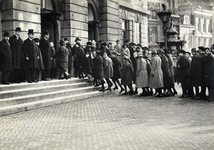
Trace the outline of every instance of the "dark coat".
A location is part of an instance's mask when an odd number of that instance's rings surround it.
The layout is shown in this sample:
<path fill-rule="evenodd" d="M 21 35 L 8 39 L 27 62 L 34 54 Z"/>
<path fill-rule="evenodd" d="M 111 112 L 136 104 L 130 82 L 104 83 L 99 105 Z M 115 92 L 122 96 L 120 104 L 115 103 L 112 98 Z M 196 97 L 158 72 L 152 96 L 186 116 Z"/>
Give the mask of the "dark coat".
<path fill-rule="evenodd" d="M 202 56 L 200 55 L 194 55 L 192 58 L 191 66 L 190 71 L 189 78 L 189 82 L 190 86 L 201 86 L 202 84 L 203 69 L 203 65 L 204 61 Z"/>
<path fill-rule="evenodd" d="M 85 56 L 86 61 L 85 59 L 84 66 L 84 73 L 87 74 L 92 74 L 93 64 L 93 60 L 91 56 L 91 54 L 89 54 L 86 58 Z"/>
<path fill-rule="evenodd" d="M 12 59 L 12 67 L 15 69 L 22 69 L 23 63 L 23 54 L 22 50 L 23 40 L 19 37 L 17 41 L 17 37 L 14 35 L 10 37 L 9 42 L 11 47 Z"/>
<path fill-rule="evenodd" d="M 68 44 L 67 42 L 66 47 L 68 49 L 69 53 L 69 59 L 68 57 L 69 61 L 69 66 L 72 66 L 73 62 L 73 59 L 72 48 L 69 42 Z"/>
<path fill-rule="evenodd" d="M 161 67 L 163 74 L 163 78 L 171 77 L 172 75 L 170 68 L 170 65 L 168 59 L 165 55 L 161 55 L 163 56 L 160 56 L 161 60 L 162 64 L 161 62 Z"/>
<path fill-rule="evenodd" d="M 203 82 L 206 87 L 214 87 L 214 58 L 213 54 L 209 54 L 205 59 L 204 63 L 203 76 Z"/>
<path fill-rule="evenodd" d="M 25 59 L 24 62 L 25 69 L 34 69 L 38 68 L 37 53 L 36 47 L 37 47 L 34 41 L 35 40 L 30 40 L 29 38 L 25 40 L 23 45 L 24 59 Z M 29 59 L 28 61 L 26 58 L 27 56 Z"/>
<path fill-rule="evenodd" d="M 83 67 L 85 60 L 85 55 L 84 51 L 82 47 L 76 47 L 75 50 L 76 50 L 75 53 L 75 68 L 80 68 L 81 65 Z"/>
<path fill-rule="evenodd" d="M 125 61 L 127 62 L 123 63 L 122 67 L 121 80 L 121 84 L 123 85 L 127 85 L 132 84 L 134 70 L 132 65 L 129 61 Z"/>
<path fill-rule="evenodd" d="M 187 58 L 183 56 L 184 57 L 180 57 L 177 61 L 177 77 L 180 78 L 188 78 L 189 66 L 189 62 Z"/>
<path fill-rule="evenodd" d="M 53 59 L 51 61 L 51 68 L 56 68 L 56 59 Z M 55 48 L 53 46 L 51 49 L 51 57 L 53 58 L 53 57 L 56 53 Z"/>
<path fill-rule="evenodd" d="M 1 70 L 7 72 L 12 71 L 12 61 L 11 56 L 12 58 L 11 54 L 11 50 L 10 46 L 4 38 L 0 43 L 0 58 L 1 66 Z"/>
<path fill-rule="evenodd" d="M 104 76 L 104 69 L 103 71 L 104 62 L 102 57 L 98 55 L 99 56 L 96 56 L 93 60 L 93 71 L 92 71 L 93 73 L 93 77 L 97 79 L 102 79 Z"/>
<path fill-rule="evenodd" d="M 39 45 L 43 58 L 44 66 L 46 70 L 50 70 L 51 68 L 51 50 L 49 42 L 50 41 L 43 38 L 41 39 L 40 40 L 40 45 Z"/>
<path fill-rule="evenodd" d="M 60 46 L 58 49 L 57 53 L 52 57 L 54 58 L 58 57 L 58 67 L 61 72 L 68 72 L 68 59 L 69 53 L 68 49 L 64 46 Z"/>
<path fill-rule="evenodd" d="M 44 65 L 42 55 L 39 47 L 37 45 L 36 47 L 36 51 L 38 58 L 37 56 L 38 68 L 40 70 L 44 70 Z"/>
<path fill-rule="evenodd" d="M 113 64 L 113 75 L 112 79 L 115 80 L 119 79 L 120 77 L 121 79 L 121 68 L 122 70 L 121 66 L 122 68 L 120 60 L 116 57 L 111 57 Z"/>

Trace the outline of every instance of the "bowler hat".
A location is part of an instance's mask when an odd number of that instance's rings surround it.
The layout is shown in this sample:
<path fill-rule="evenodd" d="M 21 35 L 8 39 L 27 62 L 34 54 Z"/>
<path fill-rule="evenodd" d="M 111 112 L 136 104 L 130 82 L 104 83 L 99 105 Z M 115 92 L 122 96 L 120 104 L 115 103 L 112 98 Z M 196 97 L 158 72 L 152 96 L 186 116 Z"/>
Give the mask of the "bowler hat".
<path fill-rule="evenodd" d="M 19 27 L 18 27 L 14 30 L 20 32 L 21 32 L 21 28 Z"/>
<path fill-rule="evenodd" d="M 34 34 L 34 30 L 33 29 L 29 29 L 28 32 L 28 34 Z"/>
<path fill-rule="evenodd" d="M 87 45 L 92 45 L 92 41 L 91 43 L 90 41 L 85 44 Z"/>
<path fill-rule="evenodd" d="M 64 38 L 64 41 L 68 41 L 68 39 L 66 38 Z"/>
<path fill-rule="evenodd" d="M 198 49 L 204 51 L 207 49 L 203 46 L 199 46 Z"/>
<path fill-rule="evenodd" d="M 49 33 L 46 29 L 44 32 L 43 30 L 43 35 L 48 35 Z"/>
<path fill-rule="evenodd" d="M 39 42 L 39 39 L 37 38 L 32 39 L 36 42 Z"/>
<path fill-rule="evenodd" d="M 197 52 L 196 48 L 192 48 L 191 51 L 193 52 Z"/>
<path fill-rule="evenodd" d="M 178 54 L 179 53 L 181 53 L 185 54 L 185 51 L 183 50 L 179 50 Z"/>
<path fill-rule="evenodd" d="M 75 42 L 80 41 L 82 40 L 78 37 L 75 39 Z"/>
<path fill-rule="evenodd" d="M 9 33 L 8 32 L 4 32 L 3 36 L 5 37 L 9 37 Z"/>

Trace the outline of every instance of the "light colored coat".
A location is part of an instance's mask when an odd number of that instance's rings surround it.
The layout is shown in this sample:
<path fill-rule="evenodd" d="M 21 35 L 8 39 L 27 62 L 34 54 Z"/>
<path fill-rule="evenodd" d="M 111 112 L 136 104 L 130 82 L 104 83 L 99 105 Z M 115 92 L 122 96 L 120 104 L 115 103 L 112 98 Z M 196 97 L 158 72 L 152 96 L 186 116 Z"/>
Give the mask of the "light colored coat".
<path fill-rule="evenodd" d="M 103 57 L 104 65 L 104 78 L 109 78 L 113 77 L 113 64 L 111 58 L 107 57 L 109 56 L 105 56 Z"/>
<path fill-rule="evenodd" d="M 162 88 L 164 86 L 163 83 L 163 73 L 161 69 L 161 61 L 160 57 L 156 55 L 156 57 L 155 55 L 152 59 L 151 71 L 150 78 L 150 88 Z"/>
<path fill-rule="evenodd" d="M 137 59 L 137 63 L 136 78 L 136 86 L 137 88 L 148 87 L 149 85 L 149 81 L 147 69 L 147 63 L 145 59 L 143 58 L 139 58 Z"/>

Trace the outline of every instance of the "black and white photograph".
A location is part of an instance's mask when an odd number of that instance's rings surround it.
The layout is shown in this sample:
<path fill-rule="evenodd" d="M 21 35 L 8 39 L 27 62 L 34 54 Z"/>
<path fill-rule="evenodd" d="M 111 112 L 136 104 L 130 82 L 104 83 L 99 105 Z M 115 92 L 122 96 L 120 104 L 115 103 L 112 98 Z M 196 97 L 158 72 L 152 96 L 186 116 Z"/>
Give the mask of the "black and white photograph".
<path fill-rule="evenodd" d="M 214 150 L 214 0 L 0 0 L 0 150 Z"/>

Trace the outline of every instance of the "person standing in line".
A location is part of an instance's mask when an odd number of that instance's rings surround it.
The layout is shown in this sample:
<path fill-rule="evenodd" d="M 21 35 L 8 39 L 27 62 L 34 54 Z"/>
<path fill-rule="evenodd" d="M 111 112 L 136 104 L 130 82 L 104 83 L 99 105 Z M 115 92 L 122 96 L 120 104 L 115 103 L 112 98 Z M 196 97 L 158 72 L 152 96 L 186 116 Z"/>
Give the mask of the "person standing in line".
<path fill-rule="evenodd" d="M 213 101 L 214 99 L 214 92 L 213 94 L 214 90 L 213 92 L 214 84 L 214 57 L 209 48 L 206 48 L 205 52 L 207 56 L 206 56 L 204 68 L 204 72 L 203 81 L 205 85 L 208 89 L 209 93 L 208 91 L 209 94 L 207 98 L 206 96 L 206 100 L 211 101 Z"/>
<path fill-rule="evenodd" d="M 78 42 L 76 42 L 75 47 L 75 69 L 76 75 L 80 78 L 78 79 L 84 78 L 83 71 L 83 67 L 85 60 L 85 54 L 83 49 L 80 43 Z"/>
<path fill-rule="evenodd" d="M 124 85 L 125 91 L 126 92 L 121 95 L 127 95 L 127 94 L 131 95 L 135 94 L 134 93 L 133 89 L 132 84 L 134 73 L 133 67 L 131 63 L 131 62 L 127 56 L 124 56 L 122 61 L 123 61 L 122 65 L 121 80 L 121 84 Z M 128 86 L 130 90 L 128 93 L 127 90 L 127 86 Z"/>
<path fill-rule="evenodd" d="M 39 39 L 38 38 L 34 38 L 34 40 L 36 44 L 36 48 L 37 60 L 38 66 L 36 70 L 35 81 L 37 82 L 41 81 L 41 74 L 42 76 L 41 71 L 44 70 L 44 66 L 43 59 L 41 53 L 41 51 L 39 47 Z"/>
<path fill-rule="evenodd" d="M 4 32 L 3 36 L 4 38 L 0 43 L 0 55 L 1 59 L 0 59 L 2 67 L 1 66 L 2 74 L 2 83 L 5 84 L 10 84 L 10 77 L 12 69 L 12 62 L 11 49 L 9 41 L 9 34 L 8 32 Z"/>
<path fill-rule="evenodd" d="M 57 70 L 56 63 L 56 59 L 53 59 L 53 57 L 56 53 L 56 51 L 54 47 L 54 43 L 52 42 L 50 42 L 51 56 L 51 66 L 50 75 L 51 79 L 56 79 L 57 77 Z"/>
<path fill-rule="evenodd" d="M 68 73 L 68 69 L 69 53 L 68 49 L 65 46 L 65 44 L 63 40 L 60 40 L 59 45 L 60 45 L 57 52 L 56 53 L 53 57 L 53 59 L 58 58 L 58 75 L 59 79 L 65 79 L 63 78 L 67 79 L 70 78 L 70 74 Z M 65 77 L 62 77 L 63 76 Z"/>
<path fill-rule="evenodd" d="M 129 60 L 130 58 L 130 51 L 128 47 L 126 46 L 128 45 L 123 45 L 122 48 L 122 58 L 124 55 L 128 56 Z"/>
<path fill-rule="evenodd" d="M 96 56 L 93 60 L 93 71 L 92 69 L 94 79 L 97 86 L 97 84 L 98 80 L 100 80 L 102 87 L 99 91 L 103 91 L 104 93 L 105 89 L 104 85 L 105 81 L 103 80 L 104 74 L 104 64 L 103 57 L 101 57 L 100 52 L 98 49 L 96 52 Z"/>
<path fill-rule="evenodd" d="M 72 48 L 71 44 L 70 44 L 68 39 L 66 38 L 64 38 L 65 46 L 68 50 L 69 51 L 69 55 L 68 59 L 69 57 L 68 68 L 68 72 L 71 76 L 73 73 L 72 74 L 73 68 L 73 59 Z"/>
<path fill-rule="evenodd" d="M 74 60 L 73 63 L 74 71 L 74 75 L 75 77 L 79 77 L 79 69 L 76 54 L 79 50 L 79 45 L 81 46 L 81 45 L 80 41 L 81 43 L 81 39 L 78 37 L 77 37 L 74 42 L 75 42 L 73 47 L 72 48 L 72 55 Z M 77 44 L 78 42 L 79 44 Z"/>
<path fill-rule="evenodd" d="M 103 55 L 104 69 L 103 67 L 104 71 L 104 77 L 108 85 L 108 88 L 105 90 L 111 90 L 111 88 L 113 84 L 110 79 L 111 78 L 113 77 L 113 62 L 112 61 L 108 56 L 106 52 L 105 51 Z"/>
<path fill-rule="evenodd" d="M 115 44 L 114 49 L 115 49 L 117 53 L 121 54 L 122 52 L 122 45 L 120 44 L 120 40 L 117 40 L 116 42 L 116 46 Z"/>
<path fill-rule="evenodd" d="M 11 82 L 16 83 L 20 83 L 21 79 L 22 72 L 23 54 L 22 49 L 23 41 L 20 37 L 21 28 L 19 27 L 17 27 L 15 31 L 15 34 L 14 35 L 10 37 L 9 42 L 11 47 L 12 59 L 12 73 L 11 78 L 12 76 Z"/>
<path fill-rule="evenodd" d="M 45 69 L 43 73 L 43 80 L 48 81 L 50 81 L 50 77 L 51 61 L 51 51 L 49 39 L 49 33 L 48 31 L 44 31 L 43 33 L 43 37 L 40 40 L 40 47 L 43 59 Z"/>
<path fill-rule="evenodd" d="M 92 79 L 92 75 L 93 61 L 92 51 L 92 47 L 88 42 L 88 44 L 85 49 L 85 61 L 83 66 L 85 67 L 83 67 L 84 73 L 88 78 L 88 82 L 92 82 L 93 81 Z"/>
<path fill-rule="evenodd" d="M 197 52 L 195 48 L 191 48 L 193 49 L 191 51 L 193 56 L 192 59 L 191 66 L 190 70 L 189 81 L 190 86 L 194 87 L 195 91 L 195 95 L 191 98 L 193 99 L 197 99 L 196 100 L 200 98 L 199 87 L 200 86 L 202 85 L 202 81 L 203 65 L 202 67 L 203 62 L 201 61 L 203 61 L 201 56 L 197 54 Z"/>
<path fill-rule="evenodd" d="M 35 41 L 33 40 L 34 36 L 34 32 L 33 29 L 29 29 L 28 32 L 28 38 L 24 41 L 23 48 L 24 56 L 25 60 L 25 64 L 27 71 L 27 81 L 28 83 L 37 82 L 36 79 L 36 70 L 38 67 L 37 54 Z"/>
<path fill-rule="evenodd" d="M 189 63 L 188 76 L 188 83 L 187 96 L 189 97 L 193 97 L 194 95 L 193 87 L 189 84 L 190 77 L 189 74 L 190 76 L 190 71 L 191 67 L 192 59 L 190 52 L 186 51 L 185 53 L 185 57 L 187 58 Z"/>
<path fill-rule="evenodd" d="M 179 79 L 179 80 L 181 83 L 182 91 L 182 95 L 178 98 L 187 98 L 187 91 L 188 75 L 189 67 L 189 63 L 188 59 L 183 55 L 185 55 L 185 51 L 184 50 L 180 50 L 179 53 L 180 58 L 178 59 L 177 64 L 177 75 Z"/>
<path fill-rule="evenodd" d="M 150 82 L 149 87 L 151 88 L 155 88 L 157 93 L 157 95 L 155 96 L 159 97 L 162 93 L 161 88 L 165 87 L 164 86 L 163 79 L 163 73 L 161 67 L 162 62 L 161 61 L 160 57 L 157 55 L 157 51 L 155 50 L 153 50 L 152 54 L 151 67 L 150 78 Z"/>

